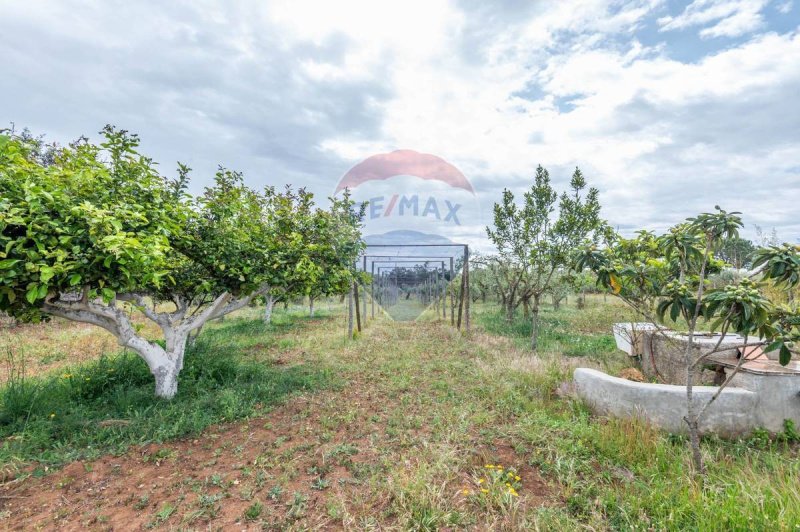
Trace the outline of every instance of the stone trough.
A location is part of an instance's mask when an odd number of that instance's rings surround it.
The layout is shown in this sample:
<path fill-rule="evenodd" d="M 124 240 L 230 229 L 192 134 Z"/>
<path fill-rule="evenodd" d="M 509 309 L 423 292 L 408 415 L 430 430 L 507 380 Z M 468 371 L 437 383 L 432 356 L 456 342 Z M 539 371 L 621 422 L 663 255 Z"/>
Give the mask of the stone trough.
<path fill-rule="evenodd" d="M 641 383 L 615 377 L 593 369 L 579 368 L 575 370 L 574 379 L 577 393 L 596 413 L 625 418 L 640 417 L 661 428 L 673 432 L 686 432 L 683 416 L 686 412 L 685 368 L 683 360 L 687 336 L 673 331 L 659 331 L 654 324 L 627 324 L 615 324 L 614 333 L 617 345 L 631 356 L 640 358 L 642 370 L 646 377 L 661 383 Z M 756 428 L 764 428 L 771 432 L 782 431 L 786 418 L 800 426 L 800 362 L 791 362 L 785 367 L 758 350 L 748 351 L 746 361 L 717 399 L 706 411 L 700 423 L 700 431 L 730 437 L 749 433 Z M 730 334 L 721 342 L 719 351 L 706 360 L 700 381 L 693 388 L 696 404 L 702 406 L 718 391 L 718 386 L 703 385 L 723 382 L 736 366 L 744 339 Z M 708 334 L 695 337 L 696 346 L 692 353 L 693 359 L 717 345 L 720 337 Z"/>

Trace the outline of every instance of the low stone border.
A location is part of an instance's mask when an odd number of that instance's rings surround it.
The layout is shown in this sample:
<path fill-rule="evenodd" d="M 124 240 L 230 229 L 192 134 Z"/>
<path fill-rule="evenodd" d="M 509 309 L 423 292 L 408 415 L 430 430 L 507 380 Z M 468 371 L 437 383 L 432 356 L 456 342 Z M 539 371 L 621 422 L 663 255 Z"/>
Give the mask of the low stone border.
<path fill-rule="evenodd" d="M 634 382 L 611 376 L 603 372 L 587 368 L 577 368 L 574 372 L 574 380 L 578 394 L 596 413 L 623 418 L 641 417 L 659 428 L 676 433 L 686 433 L 686 427 L 683 417 L 686 412 L 686 386 Z M 701 433 L 715 433 L 721 436 L 734 436 L 748 433 L 758 426 L 777 431 L 782 427 L 766 427 L 760 413 L 758 396 L 755 392 L 731 386 L 723 390 L 713 405 L 709 407 L 701 420 L 699 428 Z M 692 389 L 698 406 L 704 405 L 719 388 L 714 386 L 697 386 Z"/>

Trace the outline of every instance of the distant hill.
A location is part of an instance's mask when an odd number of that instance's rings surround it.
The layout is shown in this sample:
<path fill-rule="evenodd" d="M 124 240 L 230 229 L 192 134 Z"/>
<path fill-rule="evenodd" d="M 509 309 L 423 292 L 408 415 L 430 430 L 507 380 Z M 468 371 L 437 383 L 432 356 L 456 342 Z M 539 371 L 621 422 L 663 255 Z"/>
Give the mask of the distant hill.
<path fill-rule="evenodd" d="M 383 245 L 388 244 L 454 244 L 451 240 L 443 236 L 439 235 L 430 234 L 412 230 L 394 230 L 382 234 L 370 235 L 364 237 L 365 242 L 369 245 L 379 244 Z"/>

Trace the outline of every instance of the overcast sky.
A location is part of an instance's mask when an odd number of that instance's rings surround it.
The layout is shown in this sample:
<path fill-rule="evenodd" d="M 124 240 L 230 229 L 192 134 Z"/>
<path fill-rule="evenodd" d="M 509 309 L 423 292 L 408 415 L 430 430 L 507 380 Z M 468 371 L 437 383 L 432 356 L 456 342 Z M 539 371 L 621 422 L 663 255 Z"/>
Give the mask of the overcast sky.
<path fill-rule="evenodd" d="M 459 168 L 474 183 L 485 214 L 505 186 L 517 192 L 529 186 L 537 163 L 549 168 L 556 185 L 563 188 L 576 164 L 600 193 L 604 216 L 626 234 L 641 227 L 659 230 L 715 206 L 743 211 L 749 237 L 754 224 L 776 229 L 781 239 L 800 242 L 800 2 L 759 0 L 503 1 L 264 1 L 258 2 L 0 1 L 0 58 L 0 123 L 27 127 L 61 143 L 85 134 L 93 139 L 106 122 L 141 134 L 143 150 L 171 174 L 178 159 L 194 168 L 194 191 L 208 183 L 218 163 L 244 172 L 250 185 L 293 183 L 327 197 L 346 170 L 372 154 L 405 148 L 439 155 Z M 479 220 L 471 221 L 475 240 L 483 236 Z"/>

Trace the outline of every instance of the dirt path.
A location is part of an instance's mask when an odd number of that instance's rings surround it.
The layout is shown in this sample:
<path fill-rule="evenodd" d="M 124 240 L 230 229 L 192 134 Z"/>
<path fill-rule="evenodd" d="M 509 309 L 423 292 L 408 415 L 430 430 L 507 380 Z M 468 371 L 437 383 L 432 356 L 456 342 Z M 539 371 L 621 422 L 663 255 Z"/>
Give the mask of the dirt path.
<path fill-rule="evenodd" d="M 448 326 L 430 323 L 397 323 L 374 322 L 357 342 L 344 344 L 324 324 L 308 332 L 292 354 L 280 353 L 281 363 L 323 365 L 342 375 L 346 382 L 340 388 L 297 396 L 262 417 L 213 427 L 195 438 L 132 449 L 122 456 L 106 456 L 89 463 L 77 462 L 43 477 L 14 481 L 0 487 L 1 526 L 11 529 L 107 530 L 166 529 L 343 529 L 428 527 L 433 528 L 522 528 L 538 506 L 558 504 L 557 490 L 547 484 L 525 458 L 525 449 L 516 449 L 492 428 L 498 423 L 489 398 L 481 397 L 479 384 L 488 362 L 479 342 L 467 342 L 457 337 Z M 486 463 L 513 467 L 520 478 L 519 497 L 488 500 L 480 491 Z"/>

